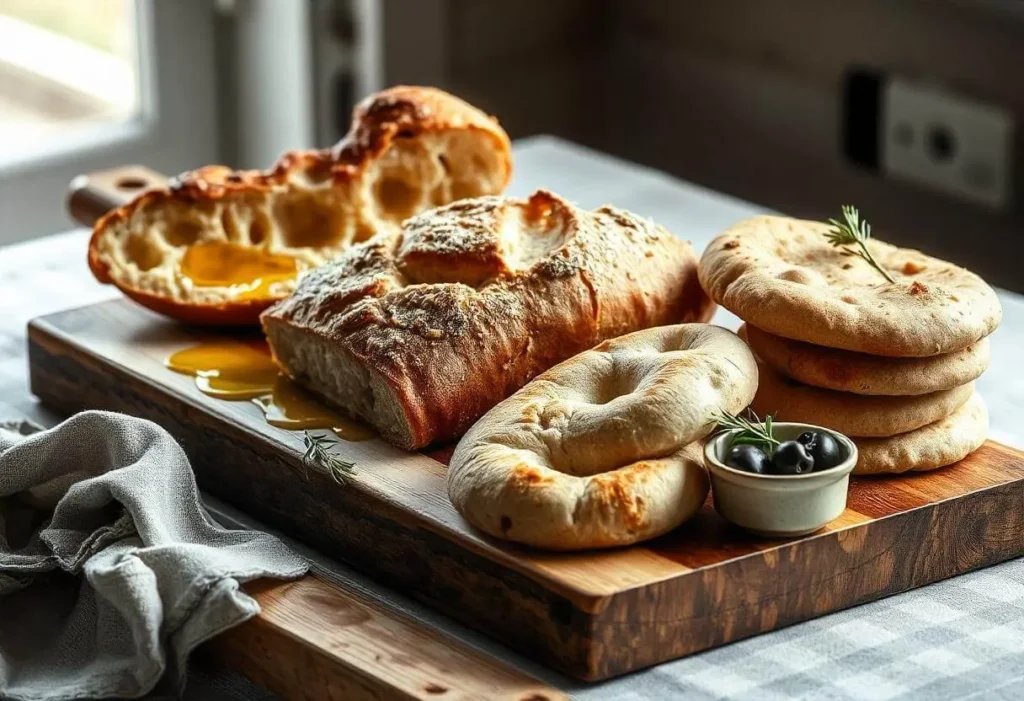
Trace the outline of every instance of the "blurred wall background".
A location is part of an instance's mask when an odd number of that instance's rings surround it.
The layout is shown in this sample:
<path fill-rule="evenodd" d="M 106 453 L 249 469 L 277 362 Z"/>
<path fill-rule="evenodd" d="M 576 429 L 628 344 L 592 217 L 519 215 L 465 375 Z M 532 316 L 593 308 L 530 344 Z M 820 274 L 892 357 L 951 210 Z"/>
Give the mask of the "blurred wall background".
<path fill-rule="evenodd" d="M 1024 291 L 1024 279 L 1017 270 L 1024 242 L 1024 0 L 90 0 L 0 0 L 0 242 L 46 234 L 69 226 L 61 202 L 67 182 L 78 172 L 138 161 L 170 173 L 216 161 L 239 167 L 266 167 L 285 149 L 328 145 L 343 136 L 354 102 L 370 92 L 395 83 L 433 84 L 447 89 L 495 114 L 513 137 L 552 133 L 793 215 L 821 218 L 837 215 L 841 204 L 854 203 L 870 218 L 880 236 L 962 262 L 1003 286 Z M 1010 186 L 1004 202 L 992 207 L 855 165 L 842 149 L 846 77 L 859 66 L 993 105 L 1015 125 L 1007 144 Z"/>
<path fill-rule="evenodd" d="M 880 236 L 925 249 L 981 271 L 999 284 L 1024 291 L 1018 265 L 1024 246 L 1024 138 L 1015 138 L 1010 157 L 1012 182 L 1009 203 L 996 209 L 867 171 L 850 162 L 841 149 L 844 75 L 854 66 L 866 66 L 914 80 L 931 82 L 1008 109 L 1018 124 L 1024 124 L 1024 2 L 929 0 L 578 0 L 495 2 L 470 0 L 384 0 L 385 81 L 431 83 L 450 88 L 494 113 L 514 136 L 551 132 L 793 215 L 818 218 L 836 216 L 841 204 L 854 203 L 870 216 Z"/>

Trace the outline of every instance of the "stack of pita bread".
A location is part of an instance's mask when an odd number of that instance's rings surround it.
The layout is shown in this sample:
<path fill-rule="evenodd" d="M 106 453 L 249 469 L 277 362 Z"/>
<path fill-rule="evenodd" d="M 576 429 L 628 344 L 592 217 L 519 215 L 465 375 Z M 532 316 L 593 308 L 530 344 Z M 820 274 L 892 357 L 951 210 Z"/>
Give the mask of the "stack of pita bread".
<path fill-rule="evenodd" d="M 713 239 L 701 260 L 700 279 L 709 296 L 747 322 L 742 332 L 759 361 L 759 387 L 752 408 L 760 414 L 773 413 L 777 420 L 804 422 L 828 427 L 852 437 L 860 450 L 857 474 L 892 473 L 938 468 L 960 460 L 983 444 L 988 432 L 988 413 L 973 384 L 989 365 L 988 335 L 999 325 L 1002 310 L 994 291 L 978 276 L 953 264 L 871 239 L 866 244 L 871 255 L 893 283 L 865 259 L 828 240 L 829 224 L 778 217 L 758 217 L 738 224 Z"/>

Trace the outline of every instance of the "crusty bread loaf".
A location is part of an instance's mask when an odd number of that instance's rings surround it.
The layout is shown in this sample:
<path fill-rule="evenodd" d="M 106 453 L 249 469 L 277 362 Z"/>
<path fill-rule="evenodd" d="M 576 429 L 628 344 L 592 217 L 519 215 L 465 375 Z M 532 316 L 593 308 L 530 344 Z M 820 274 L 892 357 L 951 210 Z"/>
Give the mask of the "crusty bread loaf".
<path fill-rule="evenodd" d="M 224 166 L 208 166 L 176 178 L 168 188 L 149 191 L 103 217 L 95 226 L 88 253 L 89 267 L 100 282 L 113 283 L 133 299 L 157 311 L 188 322 L 222 324 L 255 324 L 261 311 L 293 290 L 297 281 L 294 274 L 274 283 L 265 295 L 253 296 L 245 286 L 200 284 L 180 272 L 180 263 L 193 243 L 224 242 L 294 258 L 300 273 L 330 260 L 351 243 L 365 240 L 381 231 L 396 231 L 407 217 L 457 199 L 501 193 L 510 178 L 511 159 L 509 138 L 493 118 L 454 96 L 433 88 L 398 86 L 370 96 L 355 108 L 349 133 L 330 149 L 287 152 L 267 171 L 234 171 Z"/>
<path fill-rule="evenodd" d="M 263 313 L 262 323 L 277 361 L 289 375 L 335 405 L 375 426 L 386 439 L 407 450 L 457 438 L 482 414 L 545 369 L 608 338 L 644 328 L 686 321 L 706 321 L 714 307 L 699 286 L 696 257 L 689 245 L 653 223 L 608 205 L 589 213 L 548 192 L 538 191 L 527 200 L 486 197 L 460 201 L 407 220 L 401 232 L 382 235 L 349 249 L 338 261 L 308 273 L 292 296 Z"/>

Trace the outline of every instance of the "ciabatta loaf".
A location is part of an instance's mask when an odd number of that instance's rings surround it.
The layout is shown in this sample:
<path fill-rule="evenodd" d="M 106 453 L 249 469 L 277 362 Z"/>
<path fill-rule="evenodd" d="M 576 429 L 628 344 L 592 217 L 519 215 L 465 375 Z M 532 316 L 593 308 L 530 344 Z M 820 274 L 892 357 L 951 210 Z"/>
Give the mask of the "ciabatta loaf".
<path fill-rule="evenodd" d="M 260 312 L 293 290 L 301 273 L 331 259 L 350 244 L 367 239 L 383 230 L 396 231 L 408 216 L 463 198 L 502 193 L 511 173 L 509 138 L 494 119 L 456 97 L 434 88 L 398 86 L 370 96 L 355 108 L 349 133 L 330 149 L 287 152 L 267 171 L 234 171 L 224 166 L 209 166 L 176 178 L 168 188 L 149 191 L 103 217 L 95 226 L 88 253 L 89 266 L 98 280 L 116 285 L 128 296 L 158 312 L 192 323 L 226 324 L 256 324 Z M 228 244 L 238 264 L 221 266 L 229 272 L 247 261 L 251 266 L 270 255 L 289 266 L 291 274 L 275 275 L 265 289 L 207 274 L 197 279 L 184 264 L 198 250 L 195 245 Z"/>
<path fill-rule="evenodd" d="M 527 200 L 487 197 L 464 200 L 408 219 L 398 233 L 384 234 L 349 249 L 341 258 L 306 275 L 292 296 L 266 311 L 261 319 L 276 360 L 290 376 L 340 408 L 373 424 L 387 440 L 408 450 L 459 437 L 482 414 L 544 370 L 608 338 L 644 328 L 685 321 L 707 321 L 714 308 L 697 281 L 697 259 L 689 244 L 649 221 L 607 205 L 589 213 L 548 192 L 539 190 Z"/>

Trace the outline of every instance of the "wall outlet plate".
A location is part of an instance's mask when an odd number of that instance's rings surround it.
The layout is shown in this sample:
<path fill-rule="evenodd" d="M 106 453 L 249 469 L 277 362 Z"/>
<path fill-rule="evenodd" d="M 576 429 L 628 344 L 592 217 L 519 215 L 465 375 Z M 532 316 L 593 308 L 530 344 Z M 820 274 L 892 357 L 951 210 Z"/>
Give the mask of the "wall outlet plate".
<path fill-rule="evenodd" d="M 1012 152 L 1014 133 L 1014 118 L 1008 110 L 927 84 L 914 83 L 899 77 L 892 77 L 881 84 L 878 112 L 879 168 L 884 175 L 930 187 L 967 200 L 994 208 L 1005 208 L 1010 200 L 1012 173 Z"/>

